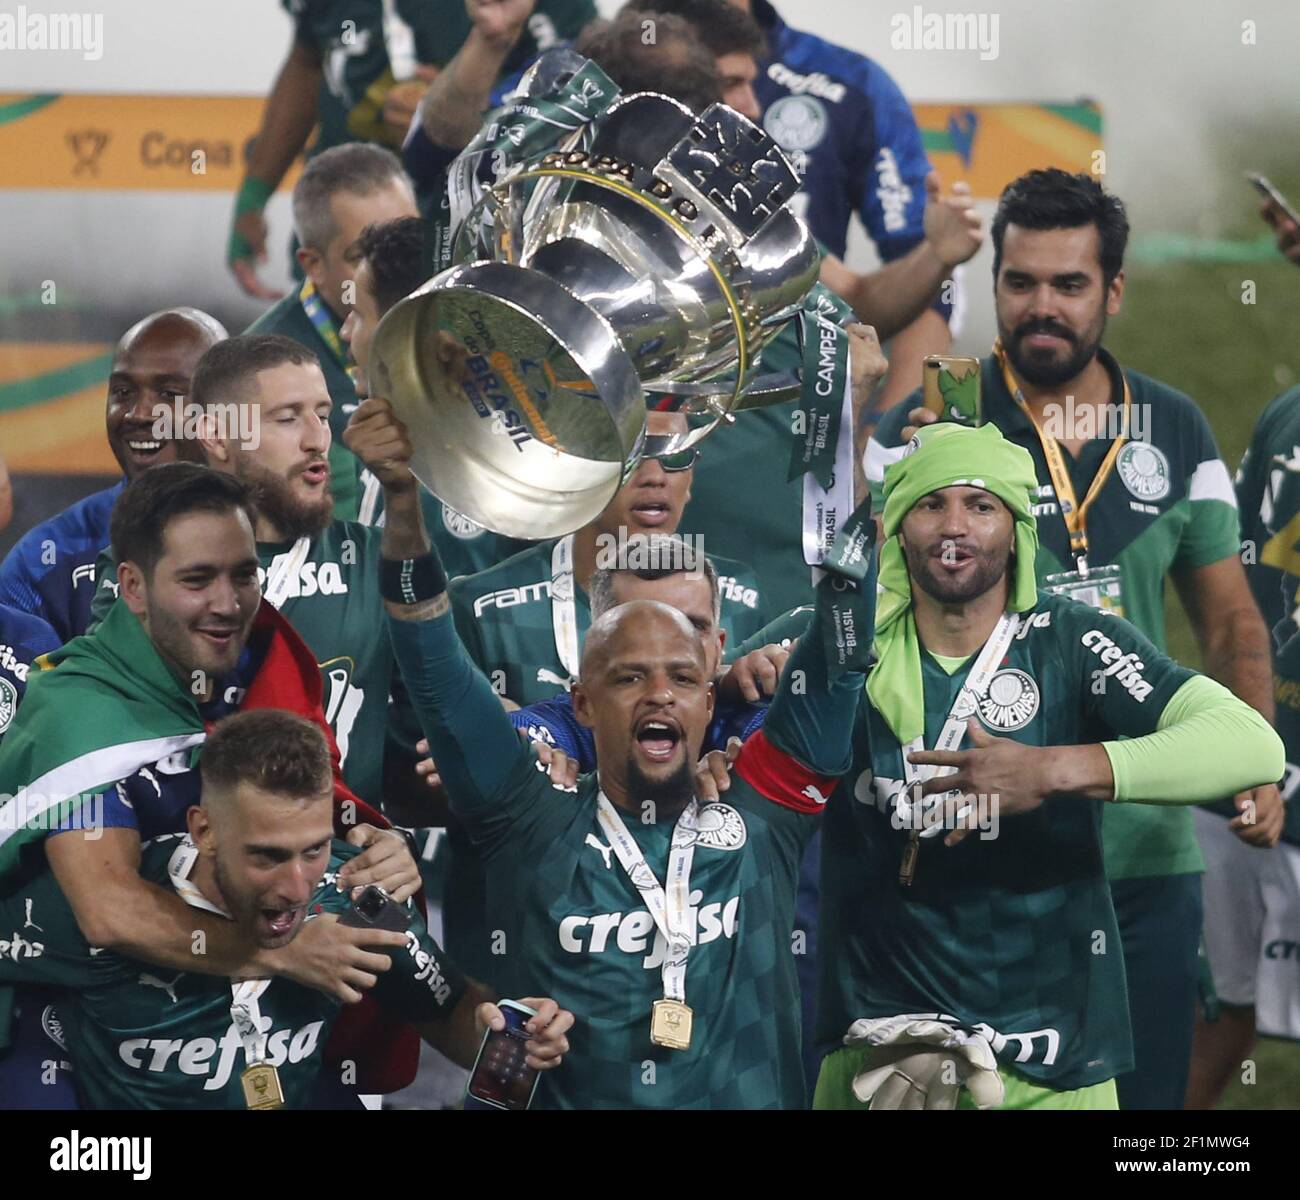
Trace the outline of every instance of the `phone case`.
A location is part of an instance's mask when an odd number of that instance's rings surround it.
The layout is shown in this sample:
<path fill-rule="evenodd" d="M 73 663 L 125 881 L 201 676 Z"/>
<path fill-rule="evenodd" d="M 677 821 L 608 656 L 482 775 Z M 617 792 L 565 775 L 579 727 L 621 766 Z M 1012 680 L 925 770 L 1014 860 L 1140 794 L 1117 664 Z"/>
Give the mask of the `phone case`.
<path fill-rule="evenodd" d="M 509 1102 L 508 1098 L 503 1099 L 503 1093 L 512 1086 L 511 1081 L 492 1074 L 496 1065 L 492 1060 L 493 1055 L 503 1064 L 502 1049 L 513 1050 L 507 1043 L 518 1040 L 505 1031 L 499 1033 L 489 1029 L 485 1033 L 467 1083 L 467 1096 L 481 1106 L 507 1111 L 530 1108 L 541 1073 L 523 1065 L 522 1070 L 533 1075 L 527 1096 L 522 1104 Z M 536 1012 L 524 1005 L 501 1000 L 498 1005 L 506 1015 L 509 1024 L 511 1012 L 522 1014 L 525 1020 Z M 519 1042 L 518 1063 L 523 1063 L 522 1042 Z M 498 1085 L 489 1091 L 485 1086 L 488 1080 Z"/>
<path fill-rule="evenodd" d="M 982 410 L 980 388 L 980 363 L 977 358 L 945 355 L 929 355 L 923 359 L 923 406 L 945 420 L 968 426 L 982 425 Z"/>

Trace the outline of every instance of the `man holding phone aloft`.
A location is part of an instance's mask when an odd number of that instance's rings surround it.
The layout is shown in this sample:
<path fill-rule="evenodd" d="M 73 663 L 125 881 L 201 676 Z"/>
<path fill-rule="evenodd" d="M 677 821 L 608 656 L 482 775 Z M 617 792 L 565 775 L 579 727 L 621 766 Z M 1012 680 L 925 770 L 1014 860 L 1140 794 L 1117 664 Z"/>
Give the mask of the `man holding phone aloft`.
<path fill-rule="evenodd" d="M 1172 578 L 1194 629 L 1207 673 L 1270 720 L 1274 714 L 1266 628 L 1252 599 L 1240 560 L 1237 510 L 1231 482 L 1205 418 L 1192 400 L 1166 385 L 1119 365 L 1101 345 L 1107 318 L 1120 312 L 1124 289 L 1123 254 L 1129 229 L 1124 206 L 1089 176 L 1052 169 L 1031 171 L 1005 188 L 992 226 L 998 341 L 981 366 L 983 418 L 1032 455 L 1038 485 L 1033 504 L 1040 540 L 1037 564 L 1039 586 L 1127 618 L 1158 647 L 1164 648 L 1164 579 Z M 1186 1086 L 1197 988 L 1203 862 L 1186 808 L 1138 805 L 1106 806 L 1103 832 L 1106 866 L 1124 947 L 1136 1068 L 1117 1080 L 1121 1108 L 1181 1107 Z M 916 425 L 935 420 L 914 395 L 885 414 L 869 444 L 865 469 L 874 493 L 881 486 L 885 467 L 901 457 Z M 1280 834 L 1282 811 L 1277 789 L 1271 782 L 1235 797 L 1234 833 L 1253 845 L 1273 845 Z"/>

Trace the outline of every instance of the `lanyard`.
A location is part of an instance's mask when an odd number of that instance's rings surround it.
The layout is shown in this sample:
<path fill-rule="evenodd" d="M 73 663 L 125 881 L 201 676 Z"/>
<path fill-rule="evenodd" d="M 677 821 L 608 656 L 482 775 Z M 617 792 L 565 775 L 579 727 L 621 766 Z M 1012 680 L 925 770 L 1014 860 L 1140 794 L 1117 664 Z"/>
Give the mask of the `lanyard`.
<path fill-rule="evenodd" d="M 300 304 L 313 327 L 351 380 L 355 383 L 356 366 L 349 363 L 349 353 L 342 343 L 332 315 L 322 301 L 311 280 L 306 279 L 299 292 Z"/>
<path fill-rule="evenodd" d="M 841 525 L 847 521 L 854 507 L 854 426 L 853 393 L 847 333 L 821 313 L 804 312 L 798 325 L 803 356 L 803 387 L 800 410 L 805 422 L 804 435 L 795 442 L 792 472 L 803 471 L 802 547 L 805 564 L 819 569 Z M 821 581 L 819 572 L 814 569 L 814 583 Z"/>
<path fill-rule="evenodd" d="M 300 572 L 310 550 L 311 540 L 305 535 L 298 539 L 290 550 L 273 558 L 267 570 L 263 598 L 279 611 L 286 599 L 291 583 L 299 578 Z"/>
<path fill-rule="evenodd" d="M 232 997 L 231 1016 L 245 1051 L 246 1066 L 252 1066 L 265 1061 L 268 1036 L 262 1029 L 259 999 L 271 983 L 271 979 L 231 980 Z M 206 899 L 189 877 L 198 856 L 197 847 L 187 838 L 173 854 L 168 864 L 168 872 L 174 889 L 181 899 L 192 906 L 229 918 L 229 914 Z"/>
<path fill-rule="evenodd" d="M 1088 573 L 1086 519 L 1088 510 L 1111 473 L 1120 450 L 1127 439 L 1131 412 L 1131 395 L 1127 379 L 1123 377 L 1123 413 L 1121 430 L 1096 473 L 1082 503 L 1078 504 L 1075 491 L 1058 442 L 1054 437 L 1046 434 L 1026 401 L 1010 370 L 1005 352 L 998 340 L 994 346 L 994 353 L 999 362 L 1007 389 L 1030 421 L 1038 435 L 1069 537 L 1070 550 L 1082 576 Z"/>
<path fill-rule="evenodd" d="M 661 885 L 613 805 L 602 792 L 597 798 L 597 816 L 624 871 L 640 893 L 658 929 L 665 939 L 666 949 L 661 971 L 663 992 L 665 999 L 684 1003 L 687 958 L 695 939 L 695 930 L 686 921 L 690 889 L 690 875 L 695 841 L 694 837 L 678 838 L 677 829 L 695 829 L 699 815 L 698 801 L 692 799 L 679 817 L 674 831 L 668 865 L 667 890 Z"/>
<path fill-rule="evenodd" d="M 957 750 L 967 730 L 966 720 L 976 711 L 978 699 L 986 693 L 991 679 L 1009 649 L 1019 625 L 1019 615 L 1007 612 L 1002 615 L 959 690 L 933 749 L 944 751 Z M 928 779 L 955 772 L 955 768 L 916 764 L 909 761 L 909 754 L 925 750 L 924 735 L 914 739 L 903 751 L 903 767 L 906 786 L 897 803 L 898 810 L 913 830 L 920 829 L 920 824 L 913 812 L 913 802 L 910 798 L 917 786 Z M 943 829 L 942 822 L 936 822 L 920 832 L 921 837 L 932 837 Z M 942 795 L 929 796 L 931 806 L 942 802 Z M 921 807 L 919 796 L 915 803 Z"/>
<path fill-rule="evenodd" d="M 555 649 L 563 669 L 570 681 L 578 677 L 580 660 L 575 595 L 576 586 L 573 567 L 574 535 L 570 534 L 557 540 L 552 552 L 551 595 L 552 619 Z"/>

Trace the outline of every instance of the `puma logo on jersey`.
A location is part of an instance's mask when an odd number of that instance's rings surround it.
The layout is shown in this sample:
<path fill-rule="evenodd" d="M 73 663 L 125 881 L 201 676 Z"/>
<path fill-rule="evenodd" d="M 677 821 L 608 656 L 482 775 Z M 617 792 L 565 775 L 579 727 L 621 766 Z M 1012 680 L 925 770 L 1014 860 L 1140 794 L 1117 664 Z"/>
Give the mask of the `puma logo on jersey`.
<path fill-rule="evenodd" d="M 660 968 L 668 945 L 649 911 L 643 908 L 627 912 L 600 913 L 589 916 L 572 915 L 561 919 L 557 931 L 560 946 L 567 952 L 575 954 L 597 954 L 616 951 L 625 954 L 646 954 L 641 965 L 648 970 Z M 734 938 L 737 927 L 739 897 L 698 907 L 703 898 L 701 889 L 690 893 L 686 917 L 687 929 L 694 931 L 692 946 L 705 945 L 721 937 Z"/>
<path fill-rule="evenodd" d="M 549 579 L 522 586 L 502 589 L 479 596 L 474 602 L 473 611 L 475 617 L 481 616 L 484 610 L 489 607 L 506 608 L 550 598 L 551 586 Z"/>
<path fill-rule="evenodd" d="M 25 919 L 22 928 L 25 930 L 29 928 L 34 929 L 40 932 L 44 932 L 43 928 L 36 924 L 33 919 L 33 906 L 34 902 L 32 898 L 24 898 L 25 914 Z"/>
<path fill-rule="evenodd" d="M 611 869 L 611 860 L 612 846 L 608 846 L 601 843 L 594 834 L 589 833 L 585 839 L 584 845 L 590 846 L 598 851 L 603 859 L 606 869 Z"/>
<path fill-rule="evenodd" d="M 242 1068 L 244 1054 L 239 1032 L 233 1021 L 218 1043 L 211 1036 L 187 1040 L 160 1038 L 132 1038 L 118 1044 L 119 1059 L 129 1068 L 162 1074 L 174 1062 L 174 1069 L 183 1075 L 204 1078 L 203 1090 L 218 1091 L 228 1084 L 237 1061 Z M 269 1034 L 266 1046 L 267 1061 L 273 1066 L 298 1063 L 310 1057 L 316 1049 L 325 1021 L 315 1021 L 295 1031 L 286 1029 L 272 1031 L 272 1017 L 261 1015 L 258 1031 Z"/>
<path fill-rule="evenodd" d="M 158 988 L 167 994 L 172 1004 L 179 1003 L 175 990 L 181 976 L 180 972 L 169 982 L 151 974 L 143 973 L 139 977 L 138 981 L 141 986 Z"/>
<path fill-rule="evenodd" d="M 571 680 L 567 677 L 563 677 L 547 668 L 539 668 L 537 672 L 537 677 L 536 682 L 549 684 L 569 690 Z"/>
<path fill-rule="evenodd" d="M 1123 653 L 1115 642 L 1096 629 L 1090 629 L 1081 636 L 1081 643 L 1101 659 L 1106 666 L 1104 673 L 1105 677 L 1113 677 L 1135 701 L 1144 702 L 1153 690 L 1153 685 L 1145 680 L 1141 673 L 1146 664 L 1133 652 Z"/>
<path fill-rule="evenodd" d="M 820 805 L 825 805 L 828 801 L 828 797 L 824 795 L 813 785 L 810 784 L 804 787 L 801 794 L 807 798 Z"/>

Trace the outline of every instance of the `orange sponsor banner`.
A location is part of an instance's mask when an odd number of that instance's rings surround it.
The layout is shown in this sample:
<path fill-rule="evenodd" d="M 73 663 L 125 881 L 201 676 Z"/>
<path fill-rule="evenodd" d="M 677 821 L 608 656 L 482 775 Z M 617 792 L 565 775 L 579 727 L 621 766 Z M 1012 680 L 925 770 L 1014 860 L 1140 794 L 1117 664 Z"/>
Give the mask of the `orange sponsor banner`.
<path fill-rule="evenodd" d="M 969 182 L 975 197 L 996 200 L 1007 183 L 1034 168 L 1056 167 L 1073 172 L 1105 173 L 1101 109 L 1094 103 L 1083 101 L 1072 104 L 987 104 L 917 105 L 913 108 L 928 156 L 946 187 L 958 180 Z"/>
<path fill-rule="evenodd" d="M 264 98 L 213 96 L 33 95 L 0 94 L 0 189 L 155 190 L 234 192 L 242 179 L 247 145 L 260 127 Z M 298 169 L 295 165 L 281 187 L 292 187 Z"/>

